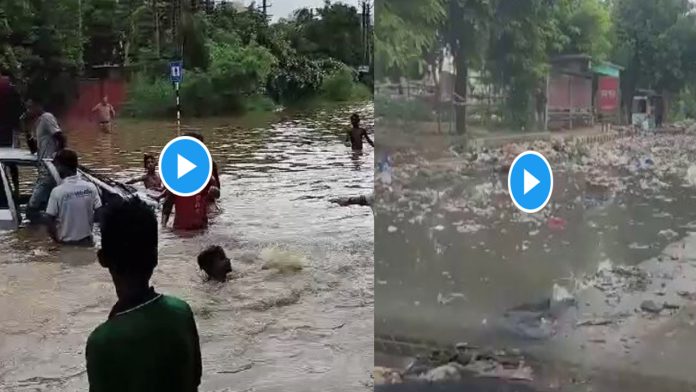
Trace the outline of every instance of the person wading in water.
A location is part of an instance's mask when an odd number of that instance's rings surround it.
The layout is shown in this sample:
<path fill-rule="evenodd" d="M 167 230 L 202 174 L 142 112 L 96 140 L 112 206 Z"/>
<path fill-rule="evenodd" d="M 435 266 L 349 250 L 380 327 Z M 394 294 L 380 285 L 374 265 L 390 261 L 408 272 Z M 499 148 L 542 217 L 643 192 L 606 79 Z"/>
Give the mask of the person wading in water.
<path fill-rule="evenodd" d="M 368 135 L 366 130 L 360 126 L 360 116 L 355 112 L 350 119 L 352 127 L 351 129 L 347 131 L 346 140 L 346 144 L 350 143 L 351 148 L 355 152 L 361 152 L 363 149 L 363 138 L 367 141 L 370 146 L 375 147 L 373 142 Z"/>
<path fill-rule="evenodd" d="M 92 109 L 92 113 L 96 113 L 99 126 L 100 130 L 106 133 L 110 133 L 112 128 L 112 123 L 115 118 L 116 114 L 115 110 L 108 100 L 108 96 L 104 96 L 101 101 Z"/>
<path fill-rule="evenodd" d="M 45 111 L 41 100 L 37 97 L 33 97 L 27 101 L 27 119 L 33 123 L 34 127 L 34 131 L 28 140 L 30 149 L 36 149 L 37 159 L 41 160 L 46 159 L 53 159 L 55 155 L 66 147 L 66 140 L 60 127 L 55 117 L 50 113 Z M 33 223 L 41 219 L 41 211 L 45 210 L 51 191 L 56 185 L 53 176 L 41 165 L 38 178 L 27 206 L 27 216 Z"/>

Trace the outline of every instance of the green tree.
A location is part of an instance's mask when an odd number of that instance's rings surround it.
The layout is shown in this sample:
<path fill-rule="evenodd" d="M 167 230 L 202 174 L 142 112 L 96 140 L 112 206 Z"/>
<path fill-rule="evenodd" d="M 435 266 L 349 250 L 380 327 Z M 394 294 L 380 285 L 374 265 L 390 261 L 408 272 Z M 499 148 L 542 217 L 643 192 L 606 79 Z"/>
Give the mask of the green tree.
<path fill-rule="evenodd" d="M 294 34 L 291 38 L 299 54 L 315 57 L 330 57 L 352 66 L 362 65 L 362 52 L 363 48 L 360 16 L 356 8 L 342 3 L 331 3 L 327 1 L 323 7 L 316 10 L 301 9 L 296 12 L 293 23 L 295 27 Z"/>
<path fill-rule="evenodd" d="M 406 69 L 411 63 L 422 61 L 422 55 L 436 40 L 437 32 L 445 18 L 446 12 L 443 0 L 380 0 L 375 3 L 375 60 L 378 78 L 383 78 L 394 71 L 398 72 Z"/>
<path fill-rule="evenodd" d="M 673 96 L 678 93 L 693 79 L 696 66 L 693 44 L 696 37 L 696 25 L 692 11 L 693 6 L 686 0 L 616 0 L 614 4 L 614 17 L 617 36 L 613 60 L 626 66 L 621 81 L 625 114 L 629 113 L 633 95 L 638 88 L 654 89 L 663 95 L 666 103 L 666 112 L 669 112 L 669 104 Z"/>
<path fill-rule="evenodd" d="M 612 26 L 610 6 L 606 1 L 598 0 L 560 0 L 554 7 L 553 22 L 554 32 L 550 49 L 552 54 L 585 54 L 590 56 L 594 59 L 604 59 L 609 56 L 612 46 Z"/>
<path fill-rule="evenodd" d="M 490 38 L 487 67 L 493 81 L 506 89 L 507 95 L 504 114 L 509 125 L 516 127 L 525 127 L 529 125 L 533 112 L 533 98 L 545 79 L 548 69 L 548 55 L 555 38 L 555 29 L 554 8 L 550 7 L 547 0 L 520 0 L 515 2 L 499 1 L 495 9 L 495 23 L 490 32 Z"/>
<path fill-rule="evenodd" d="M 466 132 L 467 108 L 465 104 L 468 97 L 469 69 L 481 67 L 494 13 L 494 5 L 491 0 L 448 0 L 448 16 L 443 27 L 445 41 L 453 57 L 456 74 L 454 90 L 457 104 L 456 109 L 456 131 L 462 134 Z"/>

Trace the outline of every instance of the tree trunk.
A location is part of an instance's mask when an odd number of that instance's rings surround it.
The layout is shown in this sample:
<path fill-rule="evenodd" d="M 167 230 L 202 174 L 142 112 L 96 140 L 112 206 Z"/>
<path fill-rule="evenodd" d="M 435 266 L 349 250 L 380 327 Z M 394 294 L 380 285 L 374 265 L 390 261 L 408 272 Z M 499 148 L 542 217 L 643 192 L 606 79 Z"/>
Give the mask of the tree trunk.
<path fill-rule="evenodd" d="M 152 0 L 152 9 L 154 21 L 154 29 L 155 27 L 154 36 L 155 52 L 158 58 L 160 57 L 160 32 L 159 21 L 158 0 Z"/>
<path fill-rule="evenodd" d="M 454 97 L 456 104 L 455 108 L 456 132 L 459 134 L 465 134 L 467 129 L 466 121 L 467 117 L 467 109 L 466 105 L 467 101 L 468 81 L 468 68 L 466 60 L 464 56 L 458 53 L 454 53 L 454 59 L 456 72 L 455 87 L 455 97 Z"/>
<path fill-rule="evenodd" d="M 662 95 L 662 123 L 664 124 L 668 123 L 671 106 L 672 96 L 670 92 L 666 91 L 664 91 Z"/>

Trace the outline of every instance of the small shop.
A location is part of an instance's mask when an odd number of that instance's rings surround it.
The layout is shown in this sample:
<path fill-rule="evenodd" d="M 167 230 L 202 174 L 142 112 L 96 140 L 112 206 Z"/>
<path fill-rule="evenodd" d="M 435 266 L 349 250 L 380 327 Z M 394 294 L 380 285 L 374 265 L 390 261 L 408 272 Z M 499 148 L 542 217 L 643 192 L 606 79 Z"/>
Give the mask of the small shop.
<path fill-rule="evenodd" d="M 663 119 L 663 101 L 661 96 L 657 94 L 652 90 L 644 89 L 637 89 L 632 101 L 631 113 L 631 124 L 641 130 L 652 130 L 661 127 Z"/>

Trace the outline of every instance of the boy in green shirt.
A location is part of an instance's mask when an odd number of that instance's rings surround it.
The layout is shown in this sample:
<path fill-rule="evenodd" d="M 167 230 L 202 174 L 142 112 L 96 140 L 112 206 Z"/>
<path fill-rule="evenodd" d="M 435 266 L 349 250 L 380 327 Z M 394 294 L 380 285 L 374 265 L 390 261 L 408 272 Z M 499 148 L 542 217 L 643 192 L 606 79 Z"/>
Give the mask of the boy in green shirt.
<path fill-rule="evenodd" d="M 182 300 L 155 292 L 149 283 L 158 261 L 158 223 L 154 213 L 146 204 L 137 198 L 106 206 L 101 223 L 101 248 L 98 252 L 98 258 L 101 265 L 109 270 L 114 283 L 118 300 L 110 312 L 108 320 L 95 329 L 89 337 L 86 350 L 87 370 L 91 392 L 188 392 L 197 391 L 200 382 L 202 369 L 199 339 L 193 314 L 189 306 Z"/>

